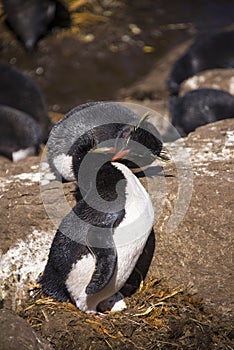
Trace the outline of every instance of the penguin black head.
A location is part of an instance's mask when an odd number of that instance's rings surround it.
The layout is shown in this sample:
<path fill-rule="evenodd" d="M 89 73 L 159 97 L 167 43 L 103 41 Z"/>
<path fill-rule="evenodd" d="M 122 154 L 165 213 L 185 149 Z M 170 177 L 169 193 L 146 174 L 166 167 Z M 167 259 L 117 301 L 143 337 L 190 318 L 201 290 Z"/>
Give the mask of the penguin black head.
<path fill-rule="evenodd" d="M 47 144 L 48 158 L 51 168 L 57 178 L 72 181 L 77 178 L 77 172 L 80 163 L 84 157 L 90 150 L 101 149 L 107 153 L 112 153 L 111 158 L 115 161 L 115 157 L 119 152 L 126 151 L 124 156 L 119 157 L 118 161 L 123 163 L 130 168 L 138 168 L 149 165 L 158 157 L 162 159 L 162 144 L 160 135 L 156 128 L 151 123 L 147 121 L 147 114 L 141 118 L 134 112 L 130 109 L 117 103 L 109 102 L 95 102 L 79 106 L 71 111 L 60 121 L 53 127 Z"/>
<path fill-rule="evenodd" d="M 42 141 L 42 136 L 39 124 L 29 115 L 23 112 L 13 108 L 6 106 L 0 104 L 0 121 L 1 125 L 0 132 L 0 154 L 8 158 L 13 161 L 17 161 L 31 155 L 38 155 Z"/>
<path fill-rule="evenodd" d="M 77 145 L 73 145 L 74 149 L 72 152 L 72 161 L 73 173 L 78 181 L 78 173 L 81 164 L 88 155 L 89 162 L 86 164 L 87 172 L 100 168 L 104 164 L 110 162 L 118 162 L 123 164 L 130 168 L 139 168 L 150 164 L 157 158 L 165 161 L 169 159 L 162 154 L 162 142 L 150 132 L 145 129 L 139 127 L 140 123 L 137 126 L 117 124 L 116 126 L 119 130 L 115 139 L 107 140 L 106 146 L 101 147 L 95 146 L 88 150 L 84 142 L 82 151 Z M 88 146 L 90 141 L 87 135 L 82 140 L 86 139 Z M 110 125 L 113 131 L 113 124 Z M 108 129 L 108 124 L 104 126 Z"/>
<path fill-rule="evenodd" d="M 50 23 L 51 23 L 54 17 L 55 13 L 56 5 L 54 0 L 3 0 L 3 6 L 7 17 L 7 21 L 10 27 L 14 31 L 16 35 L 22 42 L 27 51 L 31 51 L 36 47 L 37 42 L 46 32 Z"/>
<path fill-rule="evenodd" d="M 125 148 L 128 147 L 128 152 L 119 160 L 130 168 L 138 168 L 143 167 L 149 165 L 157 158 L 167 161 L 169 159 L 163 155 L 162 148 L 163 146 L 160 135 L 154 126 L 147 121 L 149 115 L 147 112 L 139 121 L 137 125 L 132 126 L 130 134 L 128 138 L 125 142 Z"/>

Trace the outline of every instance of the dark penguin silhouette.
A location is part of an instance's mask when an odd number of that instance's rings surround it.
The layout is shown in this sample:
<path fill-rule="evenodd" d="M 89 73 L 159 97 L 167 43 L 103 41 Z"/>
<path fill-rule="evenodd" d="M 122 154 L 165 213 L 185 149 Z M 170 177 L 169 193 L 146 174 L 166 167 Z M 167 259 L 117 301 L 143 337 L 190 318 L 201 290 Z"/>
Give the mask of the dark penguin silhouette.
<path fill-rule="evenodd" d="M 4 9 L 7 19 L 8 24 L 13 30 L 24 45 L 27 50 L 30 50 L 34 49 L 37 42 L 46 32 L 50 24 L 53 20 L 55 15 L 56 5 L 55 0 L 2 0 Z"/>
<path fill-rule="evenodd" d="M 0 64 L 0 104 L 8 106 L 17 109 L 26 113 L 34 119 L 38 124 L 41 130 L 42 138 L 42 142 L 46 142 L 50 131 L 52 126 L 52 124 L 48 116 L 44 100 L 41 93 L 39 89 L 32 79 L 24 74 L 16 68 L 9 66 L 11 65 Z"/>
<path fill-rule="evenodd" d="M 76 162 L 81 162 L 84 157 L 89 157 L 85 174 L 84 184 L 77 190 L 77 204 L 73 209 L 62 221 L 52 244 L 47 264 L 40 282 L 45 293 L 60 301 L 72 300 L 81 311 L 96 313 L 99 303 L 115 295 L 125 284 L 132 272 L 142 252 L 151 233 L 154 219 L 154 214 L 150 197 L 134 174 L 123 164 L 111 161 L 110 154 L 90 152 L 84 152 Z M 118 305 L 114 310 L 120 310 L 123 305 Z M 94 189 L 96 189 L 99 196 L 96 196 Z M 97 172 L 97 177 L 92 174 Z"/>
<path fill-rule="evenodd" d="M 223 119 L 230 118 L 234 117 L 234 96 L 228 93 L 221 90 L 202 88 L 204 89 L 199 89 L 190 91 L 181 97 L 171 97 L 169 101 L 169 108 L 170 118 L 172 123 L 177 129 L 181 136 L 185 136 L 186 135 L 200 126 L 217 121 Z"/>
<path fill-rule="evenodd" d="M 171 94 L 177 95 L 180 89 L 180 85 L 183 81 L 200 72 L 205 70 L 219 68 L 234 68 L 234 31 L 225 31 L 223 32 L 203 34 L 199 36 L 181 57 L 175 62 L 167 80 L 168 87 Z"/>
<path fill-rule="evenodd" d="M 30 117 L 30 116 L 23 112 L 7 106 L 0 105 L 0 154 L 1 154 L 13 161 L 17 161 L 31 155 L 37 155 L 39 152 L 42 139 L 40 128 L 36 121 Z"/>
<path fill-rule="evenodd" d="M 162 149 L 162 144 L 159 133 L 154 126 L 145 119 L 140 117 L 129 109 L 117 103 L 107 102 L 95 102 L 82 105 L 74 109 L 53 127 L 47 145 L 49 162 L 54 173 L 68 181 L 76 180 L 77 171 L 76 160 L 79 159 L 80 153 L 86 153 L 92 149 L 103 143 L 104 148 L 111 149 L 112 147 L 114 153 L 121 152 L 127 144 L 128 151 L 124 158 L 119 157 L 121 162 L 130 167 L 142 167 L 148 165 L 154 161 L 156 157 L 163 157 L 161 153 Z"/>

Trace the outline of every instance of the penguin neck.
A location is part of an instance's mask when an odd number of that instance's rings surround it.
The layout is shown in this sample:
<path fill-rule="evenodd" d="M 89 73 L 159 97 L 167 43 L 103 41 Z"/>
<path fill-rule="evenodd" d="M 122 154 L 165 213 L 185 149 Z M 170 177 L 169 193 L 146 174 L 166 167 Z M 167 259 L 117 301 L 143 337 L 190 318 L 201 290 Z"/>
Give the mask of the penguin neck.
<path fill-rule="evenodd" d="M 97 175 L 96 187 L 98 192 L 103 199 L 108 201 L 108 200 L 112 201 L 117 199 L 117 197 L 121 197 L 124 201 L 125 195 L 126 185 L 127 181 L 124 175 L 121 170 L 117 169 L 119 168 L 115 166 L 115 163 L 113 163 L 107 162 L 109 163 L 104 164 L 98 172 Z"/>
<path fill-rule="evenodd" d="M 95 200 L 95 195 L 98 194 L 102 200 L 109 202 L 114 201 L 118 198 L 123 204 L 125 200 L 125 196 L 127 180 L 122 171 L 114 164 L 116 163 L 106 162 L 100 168 L 95 166 L 91 167 L 86 173 L 85 181 L 82 180 L 83 176 L 79 177 L 79 172 L 78 175 L 78 190 L 76 198 L 78 200 L 82 199 L 86 200 L 87 199 L 91 200 Z M 94 196 L 94 190 L 96 191 Z"/>

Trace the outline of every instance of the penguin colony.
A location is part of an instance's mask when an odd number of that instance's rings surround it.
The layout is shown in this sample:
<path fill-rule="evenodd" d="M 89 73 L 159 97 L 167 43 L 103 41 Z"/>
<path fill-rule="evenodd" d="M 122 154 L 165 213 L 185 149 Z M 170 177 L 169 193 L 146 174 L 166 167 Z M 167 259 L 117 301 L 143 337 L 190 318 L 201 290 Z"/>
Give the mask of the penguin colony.
<path fill-rule="evenodd" d="M 149 195 L 130 169 L 149 165 L 157 157 L 162 156 L 162 145 L 159 134 L 147 120 L 140 120 L 138 116 L 126 108 L 117 104 L 100 102 L 82 105 L 69 112 L 64 119 L 53 127 L 48 143 L 48 157 L 50 166 L 57 178 L 63 181 L 77 181 L 76 204 L 72 210 L 62 221 L 55 235 L 45 269 L 40 282 L 45 293 L 60 301 L 71 301 L 82 311 L 94 313 L 108 309 L 117 310 L 125 307 L 121 300 L 122 296 L 119 292 L 130 276 L 143 250 L 152 229 L 154 218 L 153 208 Z M 181 82 L 204 69 L 234 68 L 234 32 L 230 31 L 200 36 L 176 62 L 168 78 L 167 83 L 172 96 L 169 102 L 170 117 L 173 124 L 184 137 L 198 126 L 225 118 L 233 117 L 234 97 L 224 91 L 211 89 L 201 89 L 189 92 L 178 98 Z M 30 155 L 37 155 L 42 142 L 46 142 L 52 126 L 47 114 L 44 102 L 38 89 L 31 80 L 10 66 L 0 65 L 1 78 L 0 83 L 0 116 L 1 120 L 0 139 L 0 153 L 12 160 L 16 161 Z M 34 49 L 37 42 L 45 33 L 55 14 L 55 3 L 51 0 L 38 1 L 2 0 L 8 22 L 28 50 Z M 81 175 L 84 161 L 86 162 L 85 182 Z M 23 12 L 24 22 L 20 20 Z M 101 307 L 104 301 L 105 308 Z"/>
<path fill-rule="evenodd" d="M 221 90 L 215 89 L 199 89 L 191 91 L 182 96 L 178 96 L 180 90 L 180 86 L 183 81 L 196 74 L 205 70 L 219 68 L 234 68 L 234 31 L 226 31 L 222 32 L 204 34 L 199 36 L 186 51 L 182 56 L 177 59 L 167 79 L 167 86 L 172 96 L 169 100 L 169 113 L 171 122 L 177 129 L 181 136 L 185 136 L 190 132 L 203 125 L 223 119 L 234 117 L 234 96 Z"/>
<path fill-rule="evenodd" d="M 142 252 L 153 227 L 154 219 L 154 213 L 150 197 L 137 178 L 129 168 L 149 164 L 157 157 L 162 157 L 162 143 L 157 136 L 158 132 L 152 125 L 145 120 L 141 120 L 138 116 L 127 108 L 118 104 L 101 102 L 86 104 L 74 109 L 53 127 L 47 144 L 49 162 L 56 175 L 70 181 L 74 178 L 78 184 L 76 197 L 77 203 L 70 213 L 63 219 L 57 231 L 51 247 L 47 264 L 40 282 L 45 293 L 60 301 L 72 301 L 80 310 L 90 313 L 94 313 L 108 309 L 119 310 L 123 308 L 122 296 L 119 292 L 131 274 Z M 81 170 L 83 162 L 86 163 L 83 175 Z M 104 310 L 98 305 L 104 301 Z M 98 147 L 104 143 L 105 147 Z"/>
<path fill-rule="evenodd" d="M 219 90 L 203 89 L 201 91 L 185 94 L 185 96 L 178 97 L 180 89 L 181 83 L 190 77 L 204 70 L 219 68 L 234 68 L 234 31 L 225 31 L 221 32 L 203 34 L 197 37 L 192 44 L 186 51 L 175 63 L 167 79 L 167 85 L 171 95 L 168 105 L 170 119 L 173 126 L 177 129 L 181 136 L 185 136 L 199 126 L 222 119 L 233 117 L 232 104 L 233 106 L 233 96 Z M 20 0 L 2 0 L 7 22 L 16 35 L 21 41 L 27 50 L 31 50 L 35 49 L 37 42 L 47 31 L 53 24 L 61 6 L 60 2 L 53 0 L 32 0 L 28 1 Z M 170 135 L 166 137 L 170 141 Z M 67 9 L 66 11 L 66 17 L 68 16 Z M 228 106 L 225 105 L 228 100 Z"/>

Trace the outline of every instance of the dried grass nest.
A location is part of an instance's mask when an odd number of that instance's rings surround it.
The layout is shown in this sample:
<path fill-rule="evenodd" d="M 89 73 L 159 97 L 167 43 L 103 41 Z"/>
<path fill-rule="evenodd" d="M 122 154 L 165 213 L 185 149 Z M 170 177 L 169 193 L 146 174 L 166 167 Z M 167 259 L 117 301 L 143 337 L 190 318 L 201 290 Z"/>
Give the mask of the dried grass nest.
<path fill-rule="evenodd" d="M 127 349 L 131 350 L 138 349 L 217 349 L 231 349 L 231 330 L 225 330 L 212 319 L 212 315 L 204 309 L 201 299 L 192 297 L 182 289 L 170 289 L 165 286 L 165 281 L 150 278 L 147 283 L 142 284 L 138 291 L 130 297 L 126 298 L 128 309 L 121 312 L 107 313 L 101 318 L 81 312 L 72 303 L 60 303 L 43 295 L 40 287 L 29 297 L 19 311 L 20 316 L 24 317 L 41 336 L 48 340 L 56 350 L 101 349 Z"/>

